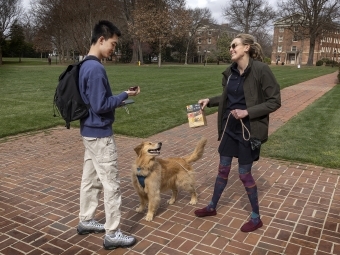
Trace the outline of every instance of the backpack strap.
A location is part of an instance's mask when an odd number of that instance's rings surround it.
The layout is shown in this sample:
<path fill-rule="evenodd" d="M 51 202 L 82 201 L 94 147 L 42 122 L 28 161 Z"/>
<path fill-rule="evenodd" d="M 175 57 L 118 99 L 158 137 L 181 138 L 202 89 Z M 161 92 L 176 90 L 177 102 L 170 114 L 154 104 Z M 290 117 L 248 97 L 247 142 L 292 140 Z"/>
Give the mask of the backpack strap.
<path fill-rule="evenodd" d="M 83 63 L 88 60 L 94 60 L 99 62 L 100 63 L 102 62 L 96 57 L 92 55 L 89 55 L 87 56 L 81 61 L 76 64 L 79 65 L 79 71 L 80 73 L 80 68 Z M 86 103 L 84 100 L 83 98 L 84 103 L 89 110 L 91 107 L 90 103 Z M 79 86 L 78 84 L 78 88 L 79 90 Z"/>

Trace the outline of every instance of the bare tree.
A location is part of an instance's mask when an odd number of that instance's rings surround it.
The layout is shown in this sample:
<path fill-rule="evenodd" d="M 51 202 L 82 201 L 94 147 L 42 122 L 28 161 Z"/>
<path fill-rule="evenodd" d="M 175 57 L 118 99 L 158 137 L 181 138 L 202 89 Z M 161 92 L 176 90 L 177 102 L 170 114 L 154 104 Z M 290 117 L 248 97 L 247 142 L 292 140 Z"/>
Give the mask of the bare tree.
<path fill-rule="evenodd" d="M 27 11 L 25 11 L 22 16 L 20 20 L 20 22 L 24 29 L 25 41 L 32 44 L 35 32 L 34 22 L 31 21 L 35 18 L 31 15 L 31 13 Z"/>
<path fill-rule="evenodd" d="M 40 38 L 44 38 L 44 43 L 48 37 L 50 41 L 58 51 L 59 61 L 63 62 L 65 57 L 70 58 L 69 54 L 76 51 L 82 55 L 86 55 L 90 47 L 93 27 L 99 20 L 105 19 L 113 21 L 115 17 L 119 16 L 120 12 L 117 7 L 118 1 L 106 0 L 84 0 L 80 2 L 75 0 L 35 0 L 34 13 L 37 26 L 37 33 L 36 37 Z M 41 48 L 41 43 L 39 43 L 39 48 Z"/>
<path fill-rule="evenodd" d="M 253 33 L 253 36 L 255 36 L 257 42 L 261 45 L 263 52 L 263 53 L 266 57 L 270 57 L 272 52 L 272 41 L 273 35 L 269 33 L 268 34 L 268 29 L 260 29 L 255 32 L 257 33 Z"/>
<path fill-rule="evenodd" d="M 131 12 L 134 17 L 134 23 L 129 22 L 129 31 L 136 38 L 142 41 L 152 43 L 157 43 L 158 47 L 158 66 L 161 67 L 162 51 L 174 37 L 180 37 L 187 32 L 186 28 L 187 28 L 188 17 L 185 8 L 185 0 L 142 0 L 137 3 L 136 8 Z"/>
<path fill-rule="evenodd" d="M 296 38 L 303 42 L 303 40 L 309 38 L 309 53 L 307 63 L 307 65 L 313 65 L 314 52 L 315 48 L 316 40 L 322 36 L 323 32 L 336 29 L 338 25 L 334 21 L 340 18 L 340 0 L 312 0 L 308 1 L 304 0 L 284 0 L 277 5 L 280 7 L 281 13 L 280 11 L 281 16 L 284 20 L 286 27 L 290 28 Z"/>
<path fill-rule="evenodd" d="M 189 9 L 188 12 L 190 19 L 190 23 L 188 23 L 188 27 L 186 37 L 186 44 L 185 61 L 185 65 L 187 65 L 187 63 L 189 47 L 192 41 L 196 38 L 198 29 L 206 25 L 210 24 L 215 23 L 215 21 L 212 17 L 211 11 L 207 8 L 202 8 L 204 9 L 198 8 L 194 8 L 196 9 Z"/>
<path fill-rule="evenodd" d="M 128 25 L 128 30 L 132 33 L 129 33 L 132 38 L 133 43 L 132 50 L 132 56 L 131 63 L 135 63 L 139 60 L 142 64 L 143 62 L 143 54 L 142 41 L 140 37 L 140 33 L 134 32 L 136 27 L 138 27 L 139 26 L 135 26 L 135 14 L 139 12 L 138 9 L 141 6 L 143 6 L 143 1 L 129 0 L 123 0 L 122 5 L 122 11 L 125 21 Z"/>
<path fill-rule="evenodd" d="M 270 22 L 276 17 L 276 13 L 274 9 L 270 6 L 266 0 L 228 0 L 226 7 L 223 8 L 223 16 L 228 20 L 229 24 L 233 24 L 233 28 L 242 32 L 255 34 L 259 29 L 263 29 L 267 28 Z"/>
<path fill-rule="evenodd" d="M 21 0 L 0 0 L 0 65 L 2 65 L 2 50 L 1 46 L 5 41 L 8 37 L 10 32 L 10 28 L 14 22 L 15 22 L 19 19 L 22 12 L 23 11 L 20 4 L 21 4 Z"/>

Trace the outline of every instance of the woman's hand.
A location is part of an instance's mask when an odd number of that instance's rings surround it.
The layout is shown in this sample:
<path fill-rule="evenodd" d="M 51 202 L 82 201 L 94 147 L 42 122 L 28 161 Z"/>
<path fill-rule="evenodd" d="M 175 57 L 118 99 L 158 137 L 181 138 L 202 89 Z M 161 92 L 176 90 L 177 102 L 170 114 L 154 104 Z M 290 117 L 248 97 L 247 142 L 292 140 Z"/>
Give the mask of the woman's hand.
<path fill-rule="evenodd" d="M 247 110 L 235 109 L 231 111 L 231 112 L 235 119 L 242 119 L 246 117 L 247 115 L 248 117 L 248 112 Z"/>
<path fill-rule="evenodd" d="M 208 98 L 206 99 L 201 99 L 198 101 L 198 105 L 199 103 L 201 105 L 201 109 L 203 110 L 205 106 L 209 103 L 209 99 Z"/>

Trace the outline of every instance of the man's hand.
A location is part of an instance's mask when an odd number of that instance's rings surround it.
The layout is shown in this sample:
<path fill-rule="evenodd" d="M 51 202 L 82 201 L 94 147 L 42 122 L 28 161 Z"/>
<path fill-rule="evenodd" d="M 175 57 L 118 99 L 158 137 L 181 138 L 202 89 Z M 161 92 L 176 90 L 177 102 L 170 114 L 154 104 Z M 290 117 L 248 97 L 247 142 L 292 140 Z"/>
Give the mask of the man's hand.
<path fill-rule="evenodd" d="M 139 94 L 140 92 L 140 88 L 138 85 L 135 90 L 135 86 L 134 88 L 133 86 L 134 91 L 133 89 L 132 91 L 132 86 L 129 90 L 125 91 L 128 95 L 129 96 L 135 96 Z"/>

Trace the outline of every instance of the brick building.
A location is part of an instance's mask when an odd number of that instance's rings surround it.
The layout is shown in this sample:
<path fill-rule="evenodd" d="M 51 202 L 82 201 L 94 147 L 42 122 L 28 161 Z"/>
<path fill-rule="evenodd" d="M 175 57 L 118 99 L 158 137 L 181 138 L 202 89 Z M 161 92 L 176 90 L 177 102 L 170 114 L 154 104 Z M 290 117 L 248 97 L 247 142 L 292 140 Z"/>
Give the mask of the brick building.
<path fill-rule="evenodd" d="M 214 58 L 213 54 L 217 49 L 217 42 L 221 34 L 225 33 L 227 34 L 229 38 L 233 39 L 236 35 L 240 33 L 240 32 L 232 28 L 227 24 L 222 24 L 220 25 L 216 24 L 212 24 L 214 25 L 204 26 L 197 30 L 197 56 L 194 62 L 203 63 L 207 58 L 208 57 Z"/>
<path fill-rule="evenodd" d="M 281 20 L 274 23 L 273 45 L 272 49 L 271 62 L 276 63 L 277 62 L 292 65 L 307 64 L 310 46 L 310 42 L 309 38 L 303 39 L 302 33 L 300 32 L 298 27 L 292 27 L 287 21 L 288 20 Z M 339 62 L 340 60 L 340 27 L 332 31 L 324 31 L 322 35 L 316 39 L 314 51 L 313 64 L 314 64 L 319 60 L 325 58 Z"/>

